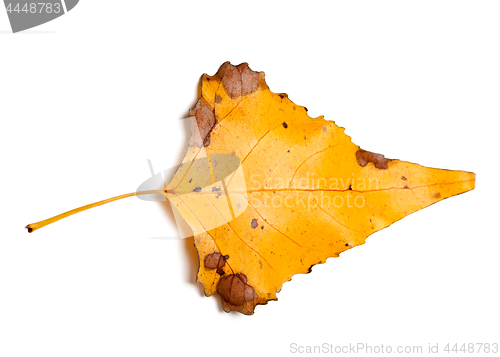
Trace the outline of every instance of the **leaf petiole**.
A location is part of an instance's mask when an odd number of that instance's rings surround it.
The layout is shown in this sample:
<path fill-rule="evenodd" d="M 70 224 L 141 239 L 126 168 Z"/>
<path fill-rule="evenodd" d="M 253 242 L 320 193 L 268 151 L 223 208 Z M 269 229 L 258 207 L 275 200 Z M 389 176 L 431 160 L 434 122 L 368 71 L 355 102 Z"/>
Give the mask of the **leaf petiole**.
<path fill-rule="evenodd" d="M 31 233 L 38 229 L 72 215 L 104 204 L 115 201 L 125 198 L 139 195 L 150 194 L 166 194 L 165 190 L 150 190 L 146 191 L 134 192 L 114 197 L 87 205 L 71 210 L 47 219 L 36 223 L 28 224 L 26 227 L 29 233 Z"/>

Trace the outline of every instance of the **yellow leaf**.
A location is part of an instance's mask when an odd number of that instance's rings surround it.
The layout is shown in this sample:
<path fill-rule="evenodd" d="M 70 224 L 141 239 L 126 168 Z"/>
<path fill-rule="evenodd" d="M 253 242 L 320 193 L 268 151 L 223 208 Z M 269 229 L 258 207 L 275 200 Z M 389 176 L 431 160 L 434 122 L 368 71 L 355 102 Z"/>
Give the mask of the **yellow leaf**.
<path fill-rule="evenodd" d="M 201 80 L 201 97 L 191 112 L 192 136 L 182 165 L 166 188 L 167 196 L 193 230 L 200 261 L 197 279 L 202 283 L 207 296 L 217 293 L 221 295 L 224 310 L 252 314 L 256 305 L 275 299 L 283 284 L 295 274 L 309 272 L 312 266 L 355 246 L 363 244 L 369 235 L 418 210 L 438 201 L 474 188 L 475 177 L 473 173 L 429 168 L 403 161 L 386 159 L 381 155 L 362 150 L 334 122 L 308 116 L 305 108 L 294 104 L 286 95 L 271 93 L 264 80 L 264 73 L 251 71 L 245 63 L 237 67 L 225 62 L 214 77 L 204 75 Z M 214 178 L 195 191 L 191 179 L 195 177 L 209 177 L 214 163 L 209 159 L 215 155 L 233 155 L 241 160 L 237 170 L 223 178 Z M 203 169 L 189 163 L 198 162 L 200 158 L 209 158 Z M 219 264 L 210 263 L 214 258 Z M 212 191 L 217 186 L 221 191 Z"/>

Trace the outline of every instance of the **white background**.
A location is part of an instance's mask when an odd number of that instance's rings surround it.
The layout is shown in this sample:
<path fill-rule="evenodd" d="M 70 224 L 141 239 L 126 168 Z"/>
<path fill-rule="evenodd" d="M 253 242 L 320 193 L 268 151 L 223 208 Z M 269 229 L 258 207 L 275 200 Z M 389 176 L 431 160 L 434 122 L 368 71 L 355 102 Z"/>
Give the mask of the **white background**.
<path fill-rule="evenodd" d="M 235 2 L 97 1 L 83 0 L 62 18 L 21 33 L 11 34 L 6 12 L 0 11 L 1 204 L 0 263 L 0 356 L 164 356 L 171 355 L 236 356 L 289 355 L 291 342 L 302 345 L 365 343 L 375 346 L 421 345 L 455 343 L 500 343 L 499 312 L 498 151 L 496 146 L 500 115 L 500 3 L 496 1 L 453 1 Z M 154 239 L 177 236 L 171 212 L 160 204 L 130 198 L 78 214 L 29 235 L 23 226 L 98 200 L 133 191 L 151 174 L 146 160 L 150 158 L 156 172 L 177 165 L 183 154 L 189 133 L 184 119 L 196 100 L 199 77 L 203 73 L 214 74 L 223 61 L 248 62 L 253 70 L 265 71 L 268 85 L 275 92 L 286 92 L 294 103 L 308 107 L 311 117 L 322 115 L 344 127 L 355 143 L 368 150 L 428 166 L 476 172 L 476 189 L 420 211 L 369 237 L 367 243 L 313 268 L 312 274 L 295 276 L 278 294 L 279 300 L 257 308 L 253 316 L 222 312 L 218 297 L 205 298 L 195 279 L 198 262 L 192 239 Z"/>

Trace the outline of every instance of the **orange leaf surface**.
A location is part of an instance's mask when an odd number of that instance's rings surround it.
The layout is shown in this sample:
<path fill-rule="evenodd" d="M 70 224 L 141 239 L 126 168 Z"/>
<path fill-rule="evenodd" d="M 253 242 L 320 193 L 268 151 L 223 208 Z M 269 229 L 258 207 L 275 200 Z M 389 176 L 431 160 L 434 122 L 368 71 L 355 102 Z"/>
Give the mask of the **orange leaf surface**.
<path fill-rule="evenodd" d="M 369 235 L 418 210 L 443 199 L 474 189 L 474 173 L 430 168 L 403 161 L 387 159 L 382 155 L 360 149 L 333 121 L 308 116 L 305 108 L 295 104 L 285 95 L 271 92 L 265 82 L 264 73 L 251 71 L 246 63 L 236 66 L 225 62 L 214 76 L 203 75 L 201 81 L 201 97 L 191 112 L 192 134 L 184 159 L 165 192 L 172 204 L 193 230 L 200 262 L 197 280 L 204 285 L 205 295 L 220 294 L 224 311 L 235 310 L 245 314 L 252 314 L 256 305 L 277 299 L 276 294 L 294 274 L 310 272 L 311 267 L 356 246 L 363 244 Z"/>

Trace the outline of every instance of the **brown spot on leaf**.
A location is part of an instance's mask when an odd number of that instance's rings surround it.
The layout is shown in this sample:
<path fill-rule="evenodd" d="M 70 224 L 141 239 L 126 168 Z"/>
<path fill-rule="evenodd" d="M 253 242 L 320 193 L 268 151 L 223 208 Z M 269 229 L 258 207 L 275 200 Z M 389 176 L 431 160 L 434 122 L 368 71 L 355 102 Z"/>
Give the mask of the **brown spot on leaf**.
<path fill-rule="evenodd" d="M 247 284 L 247 277 L 243 274 L 232 274 L 227 276 L 220 279 L 217 287 L 217 291 L 222 297 L 225 301 L 233 305 L 237 306 L 241 306 L 248 301 L 252 301 L 255 297 L 255 291 L 251 286 Z"/>
<path fill-rule="evenodd" d="M 216 104 L 217 102 L 217 104 L 221 102 L 222 102 L 222 97 L 218 95 L 216 95 L 214 100 Z"/>
<path fill-rule="evenodd" d="M 441 197 L 441 193 L 439 191 L 437 194 L 436 192 L 433 196 L 434 198 L 439 199 Z"/>
<path fill-rule="evenodd" d="M 285 129 L 289 127 L 288 126 L 286 122 L 282 122 L 284 123 L 282 124 Z"/>
<path fill-rule="evenodd" d="M 231 98 L 237 98 L 241 96 L 249 95 L 257 90 L 262 77 L 260 73 L 253 71 L 249 68 L 247 63 L 242 63 L 236 67 L 228 62 L 225 62 L 219 69 L 216 75 L 221 78 L 221 82 L 225 90 Z"/>
<path fill-rule="evenodd" d="M 193 189 L 193 192 L 200 192 L 201 191 L 201 187 L 195 187 L 197 188 Z"/>
<path fill-rule="evenodd" d="M 253 219 L 251 224 L 252 228 L 256 229 L 254 228 L 256 228 L 258 224 L 257 225 L 257 220 L 255 219 Z"/>
<path fill-rule="evenodd" d="M 408 179 L 404 176 L 401 176 L 401 178 L 404 182 L 405 181 Z"/>
<path fill-rule="evenodd" d="M 356 159 L 359 165 L 363 167 L 367 165 L 369 162 L 373 163 L 376 168 L 381 169 L 387 169 L 387 162 L 391 161 L 390 160 L 385 158 L 384 155 L 371 152 L 365 150 L 359 149 L 356 153 Z"/>
<path fill-rule="evenodd" d="M 228 255 L 222 256 L 219 252 L 215 252 L 210 254 L 205 257 L 205 267 L 208 269 L 220 269 L 224 266 L 226 261 L 229 257 Z"/>

